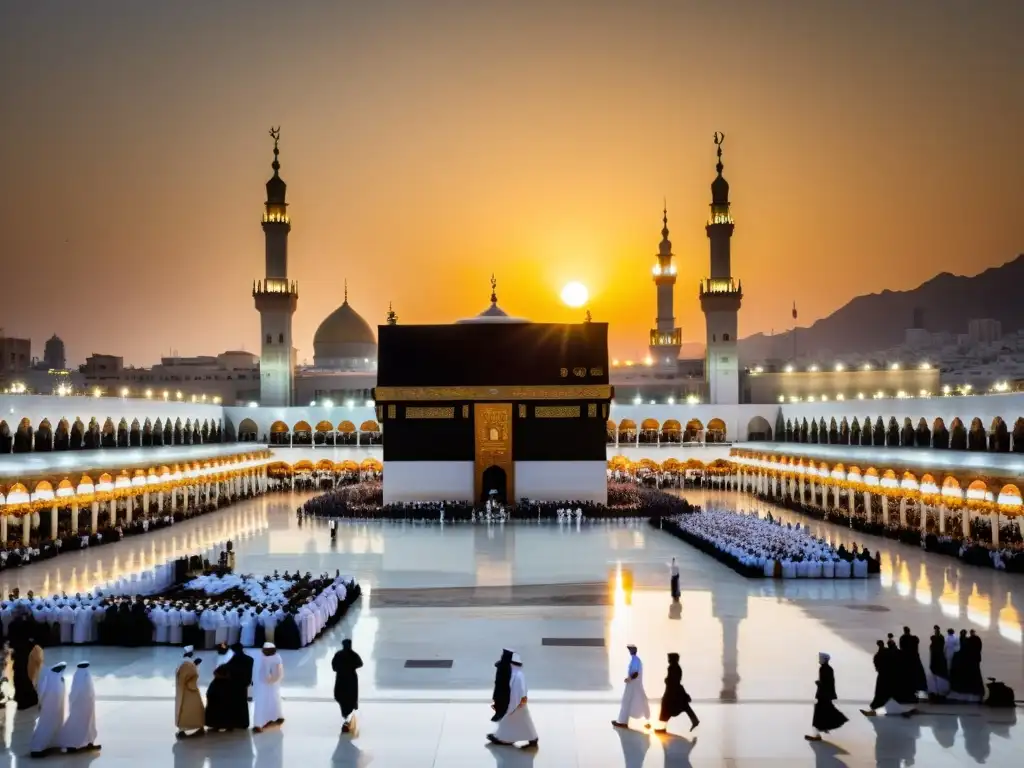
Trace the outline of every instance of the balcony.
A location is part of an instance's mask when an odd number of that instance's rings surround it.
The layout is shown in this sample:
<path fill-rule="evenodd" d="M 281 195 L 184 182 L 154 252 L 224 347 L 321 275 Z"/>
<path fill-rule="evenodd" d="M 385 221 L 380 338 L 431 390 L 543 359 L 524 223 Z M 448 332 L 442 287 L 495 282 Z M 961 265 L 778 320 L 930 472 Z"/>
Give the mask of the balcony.
<path fill-rule="evenodd" d="M 742 283 L 735 281 L 731 278 L 710 278 L 700 281 L 700 295 L 742 295 Z"/>

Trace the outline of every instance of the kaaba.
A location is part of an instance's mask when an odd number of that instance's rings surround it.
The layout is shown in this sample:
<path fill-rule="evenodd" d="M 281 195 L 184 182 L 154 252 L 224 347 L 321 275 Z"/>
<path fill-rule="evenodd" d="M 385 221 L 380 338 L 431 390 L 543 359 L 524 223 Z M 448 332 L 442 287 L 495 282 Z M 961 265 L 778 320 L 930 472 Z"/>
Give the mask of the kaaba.
<path fill-rule="evenodd" d="M 553 324 L 512 321 L 426 325 L 383 325 L 378 328 L 378 377 L 374 395 L 378 419 L 383 423 L 384 502 L 459 500 L 479 503 L 492 499 L 507 503 L 519 500 L 585 500 L 606 503 L 606 424 L 613 392 L 608 380 L 607 323 Z"/>

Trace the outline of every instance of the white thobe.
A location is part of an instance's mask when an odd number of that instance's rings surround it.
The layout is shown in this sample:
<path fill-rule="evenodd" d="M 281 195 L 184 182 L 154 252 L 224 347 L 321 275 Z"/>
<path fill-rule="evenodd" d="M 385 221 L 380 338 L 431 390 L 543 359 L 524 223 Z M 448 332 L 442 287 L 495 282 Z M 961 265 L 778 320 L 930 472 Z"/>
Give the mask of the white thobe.
<path fill-rule="evenodd" d="M 511 743 L 537 740 L 538 736 L 527 705 L 523 700 L 527 698 L 527 686 L 521 667 L 513 665 L 511 670 L 509 707 L 500 722 L 494 736 L 500 741 Z"/>
<path fill-rule="evenodd" d="M 153 639 L 156 644 L 163 644 L 167 643 L 168 637 L 167 614 L 166 610 L 158 606 L 150 612 L 149 617 L 154 628 L 153 633 Z"/>
<path fill-rule="evenodd" d="M 42 752 L 58 746 L 58 735 L 65 722 L 65 710 L 66 702 L 65 683 L 62 674 L 51 670 L 45 674 L 40 684 L 39 695 L 39 714 L 30 742 L 30 752 Z"/>
<path fill-rule="evenodd" d="M 281 701 L 280 688 L 283 677 L 283 663 L 280 656 L 276 653 L 270 656 L 262 655 L 256 660 L 256 669 L 254 674 L 253 697 L 254 704 L 253 721 L 253 726 L 261 728 L 283 717 Z"/>
<path fill-rule="evenodd" d="M 80 606 L 74 610 L 75 623 L 74 621 L 72 640 L 74 644 L 83 644 L 91 641 L 92 616 L 94 612 L 91 606 Z"/>
<path fill-rule="evenodd" d="M 226 643 L 228 638 L 228 631 L 227 624 L 224 613 L 220 610 L 214 610 L 215 633 L 214 638 L 216 644 Z"/>
<path fill-rule="evenodd" d="M 626 682 L 621 704 L 620 711 L 617 722 L 627 725 L 630 718 L 645 719 L 650 719 L 650 709 L 643 683 L 642 663 L 638 656 L 632 655 L 627 672 L 627 678 L 631 678 Z"/>
<path fill-rule="evenodd" d="M 60 640 L 61 644 L 69 644 L 73 642 L 76 618 L 75 613 L 75 609 L 70 607 L 69 605 L 65 605 L 60 611 L 59 615 L 60 631 Z"/>
<path fill-rule="evenodd" d="M 57 742 L 60 747 L 70 749 L 80 749 L 94 744 L 97 738 L 96 715 L 96 698 L 92 677 L 88 668 L 78 668 L 74 674 L 69 697 L 69 710 L 67 719 L 58 736 Z"/>
<path fill-rule="evenodd" d="M 247 611 L 241 619 L 240 626 L 240 642 L 245 647 L 253 647 L 255 644 L 255 638 L 256 620 L 255 616 L 251 611 Z"/>
<path fill-rule="evenodd" d="M 233 645 L 239 642 L 241 621 L 237 610 L 232 610 L 227 613 L 225 619 L 227 630 L 227 641 L 228 645 Z"/>
<path fill-rule="evenodd" d="M 167 642 L 172 645 L 182 645 L 182 632 L 181 627 L 182 623 L 180 610 L 172 607 L 166 611 L 167 616 L 166 620 L 168 632 L 168 638 Z"/>

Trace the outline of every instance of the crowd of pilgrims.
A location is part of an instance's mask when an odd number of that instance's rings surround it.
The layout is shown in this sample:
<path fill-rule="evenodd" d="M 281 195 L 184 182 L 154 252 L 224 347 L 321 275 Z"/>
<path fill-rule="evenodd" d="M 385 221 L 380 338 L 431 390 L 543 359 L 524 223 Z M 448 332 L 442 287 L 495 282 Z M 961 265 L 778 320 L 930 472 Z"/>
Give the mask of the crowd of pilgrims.
<path fill-rule="evenodd" d="M 297 509 L 298 516 L 354 519 L 362 521 L 383 520 L 465 522 L 484 522 L 498 520 L 555 520 L 569 518 L 590 520 L 633 517 L 642 518 L 668 516 L 692 512 L 697 508 L 681 497 L 638 485 L 624 483 L 609 485 L 608 505 L 582 500 L 540 501 L 525 499 L 514 505 L 506 505 L 490 500 L 480 504 L 457 500 L 392 504 L 375 504 L 376 492 L 358 485 L 349 486 L 325 493 L 310 499 Z"/>
<path fill-rule="evenodd" d="M 770 513 L 763 519 L 754 512 L 748 513 L 708 508 L 698 514 L 677 515 L 662 519 L 652 519 L 651 523 L 687 542 L 731 567 L 743 575 L 754 578 L 864 578 L 880 572 L 880 560 L 877 554 L 873 557 L 868 549 L 847 551 L 844 545 L 836 548 L 823 538 L 816 537 L 799 524 L 783 523 L 774 519 Z"/>
<path fill-rule="evenodd" d="M 306 646 L 327 628 L 336 624 L 362 592 L 351 576 L 276 573 L 263 579 L 232 574 L 200 576 L 157 597 L 106 595 L 102 590 L 42 598 L 30 592 L 23 599 L 16 591 L 0 604 L 0 628 L 14 655 L 30 656 L 33 646 L 45 647 L 73 644 L 96 644 L 132 647 L 155 645 L 188 645 L 199 648 L 212 648 L 221 643 L 259 648 L 268 639 L 287 650 Z"/>
<path fill-rule="evenodd" d="M 788 498 L 784 499 L 764 494 L 756 494 L 760 499 L 813 518 L 852 528 L 864 533 L 892 539 L 936 553 L 956 558 L 968 564 L 1024 574 L 1024 539 L 1019 521 L 1002 517 L 999 529 L 999 547 L 992 546 L 992 521 L 987 517 L 974 517 L 969 523 L 970 536 L 963 536 L 961 511 L 951 510 L 945 514 L 944 532 L 939 531 L 933 515 L 926 521 L 926 530 L 922 536 L 919 510 L 909 506 L 905 511 L 907 524 L 901 527 L 898 500 L 889 499 L 889 523 L 885 524 L 880 506 L 882 498 L 872 494 L 872 520 L 868 523 L 866 510 L 861 499 L 857 499 L 852 516 L 847 508 L 840 509 L 830 508 L 826 513 L 819 507 Z"/>
<path fill-rule="evenodd" d="M 55 540 L 43 535 L 49 533 L 48 512 L 44 512 L 43 524 L 33 529 L 29 544 L 23 546 L 20 525 L 8 526 L 8 541 L 0 542 L 0 570 L 17 567 L 52 558 L 62 554 L 118 542 L 129 536 L 145 534 L 220 509 L 231 503 L 225 496 L 221 496 L 217 505 L 191 501 L 186 514 L 179 508 L 172 513 L 169 500 L 165 501 L 162 508 L 156 501 L 151 501 L 148 515 L 140 515 L 137 509 L 131 523 L 126 522 L 126 511 L 123 500 L 116 502 L 116 519 L 111 519 L 106 504 L 102 505 L 97 533 L 90 533 L 91 509 L 79 509 L 78 520 L 71 520 L 70 508 L 62 509 L 58 525 L 58 536 Z M 251 498 L 254 494 L 247 490 L 238 500 Z"/>

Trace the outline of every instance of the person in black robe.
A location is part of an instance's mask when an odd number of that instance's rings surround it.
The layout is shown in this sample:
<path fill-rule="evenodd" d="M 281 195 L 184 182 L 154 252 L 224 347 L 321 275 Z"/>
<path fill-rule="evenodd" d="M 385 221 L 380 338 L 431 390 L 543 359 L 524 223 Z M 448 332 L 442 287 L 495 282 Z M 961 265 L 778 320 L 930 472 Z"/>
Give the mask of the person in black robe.
<path fill-rule="evenodd" d="M 838 698 L 835 687 L 834 671 L 829 664 L 830 656 L 825 653 L 819 653 L 819 676 L 816 682 L 816 700 L 813 714 L 812 725 L 815 732 L 811 735 L 805 735 L 805 739 L 809 741 L 822 741 L 822 733 L 826 733 L 839 728 L 847 722 L 847 717 L 835 707 L 833 702 Z"/>
<path fill-rule="evenodd" d="M 290 609 L 276 626 L 274 637 L 274 642 L 278 649 L 296 650 L 301 647 L 301 634 L 295 618 L 295 609 Z"/>
<path fill-rule="evenodd" d="M 362 667 L 363 663 L 360 656 L 352 648 L 351 639 L 343 639 L 342 644 L 342 649 L 335 654 L 332 660 L 332 668 L 335 674 L 334 696 L 340 707 L 343 720 L 342 732 L 347 733 L 351 728 L 351 717 L 358 708 L 358 677 L 357 670 Z"/>
<path fill-rule="evenodd" d="M 970 653 L 966 630 L 960 630 L 958 649 L 953 653 L 950 665 L 950 678 L 951 698 L 960 701 L 966 701 L 970 700 L 968 677 L 968 657 Z"/>
<path fill-rule="evenodd" d="M 205 726 L 208 731 L 232 730 L 236 727 L 232 721 L 232 682 L 225 664 L 214 669 L 213 678 L 207 690 L 205 714 Z M 246 721 L 248 721 L 248 712 L 246 707 Z"/>
<path fill-rule="evenodd" d="M 492 707 L 494 713 L 490 721 L 499 722 L 507 712 L 509 704 L 511 672 L 511 662 L 513 651 L 503 648 L 501 657 L 494 665 L 496 669 L 494 685 L 492 695 Z"/>
<path fill-rule="evenodd" d="M 666 688 L 661 701 L 659 719 L 661 724 L 659 728 L 655 729 L 655 733 L 663 733 L 667 731 L 667 723 L 673 717 L 686 713 L 691 721 L 691 733 L 699 724 L 699 720 L 693 711 L 691 705 L 692 700 L 682 684 L 682 672 L 679 662 L 679 653 L 669 653 L 667 675 L 665 679 Z"/>
<path fill-rule="evenodd" d="M 945 641 L 939 626 L 935 625 L 933 629 L 933 634 L 929 640 L 929 670 L 931 677 L 929 688 L 929 698 L 935 700 L 944 700 L 949 691 L 949 672 L 945 655 Z"/>
<path fill-rule="evenodd" d="M 899 641 L 901 664 L 906 670 L 908 693 L 913 694 L 915 698 L 919 692 L 927 691 L 927 678 L 920 658 L 919 643 L 919 638 L 911 633 L 910 628 L 905 626 Z"/>
<path fill-rule="evenodd" d="M 18 710 L 30 709 L 38 704 L 38 694 L 28 671 L 28 664 L 29 656 L 35 643 L 33 631 L 35 627 L 35 621 L 28 615 L 21 614 L 11 621 L 8 631 L 8 635 L 13 657 L 13 675 L 14 695 Z"/>
<path fill-rule="evenodd" d="M 873 658 L 874 667 L 876 671 L 876 684 L 873 698 L 867 710 L 861 710 L 862 714 L 869 716 L 874 716 L 877 710 L 883 707 L 893 697 L 892 682 L 893 673 L 892 664 L 892 657 L 884 642 L 880 640 L 877 643 L 877 650 Z"/>
<path fill-rule="evenodd" d="M 262 605 L 258 607 L 255 619 L 255 638 L 253 647 L 261 649 L 266 641 L 266 629 L 262 622 L 263 615 L 265 610 Z"/>
<path fill-rule="evenodd" d="M 227 675 L 229 684 L 226 693 L 225 708 L 222 720 L 228 724 L 227 728 L 248 729 L 250 722 L 248 703 L 248 693 L 249 687 L 252 683 L 252 675 L 254 664 L 254 659 L 245 653 L 241 643 L 237 643 L 231 647 L 233 654 L 232 658 L 217 670 L 224 669 Z"/>
<path fill-rule="evenodd" d="M 966 644 L 967 652 L 964 659 L 965 664 L 964 677 L 965 688 L 974 701 L 976 696 L 978 701 L 984 701 L 986 690 L 983 676 L 981 671 L 982 641 L 973 628 L 966 638 L 962 638 L 961 643 Z"/>

